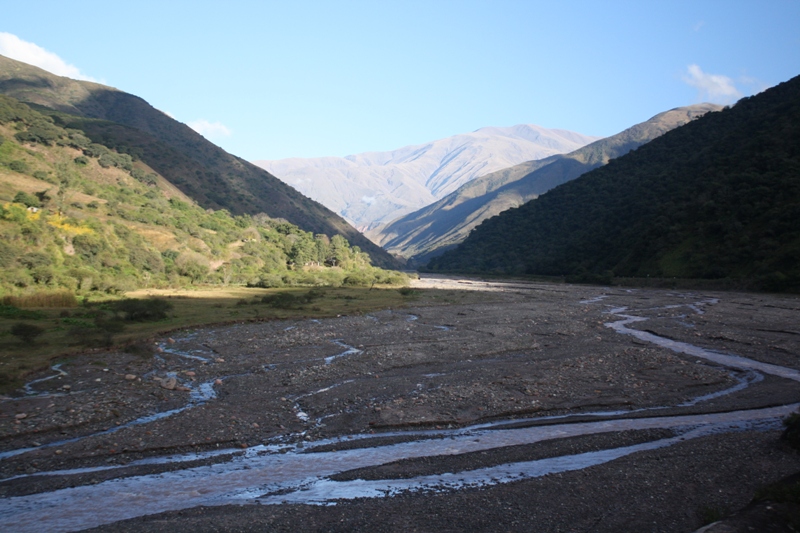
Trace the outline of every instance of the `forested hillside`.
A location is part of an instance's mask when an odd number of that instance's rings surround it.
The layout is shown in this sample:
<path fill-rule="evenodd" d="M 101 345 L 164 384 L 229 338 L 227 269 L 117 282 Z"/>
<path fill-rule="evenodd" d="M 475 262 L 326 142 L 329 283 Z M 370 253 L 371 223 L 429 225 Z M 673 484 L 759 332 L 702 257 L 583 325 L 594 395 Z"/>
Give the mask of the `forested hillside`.
<path fill-rule="evenodd" d="M 567 275 L 600 279 L 614 276 L 663 277 L 748 280 L 755 286 L 777 290 L 800 290 L 800 78 L 795 78 L 757 95 L 743 99 L 731 108 L 706 115 L 659 138 L 516 209 L 512 209 L 482 223 L 459 247 L 428 263 L 431 271 L 493 272 L 511 274 Z"/>
<path fill-rule="evenodd" d="M 0 93 L 39 107 L 41 112 L 54 114 L 60 125 L 81 130 L 92 142 L 99 143 L 135 157 L 143 162 L 205 208 L 224 209 L 236 215 L 265 213 L 274 218 L 283 218 L 307 231 L 330 235 L 340 234 L 369 253 L 376 265 L 392 267 L 398 265 L 392 257 L 362 235 L 340 217 L 320 204 L 306 197 L 262 169 L 226 152 L 183 124 L 154 108 L 141 98 L 103 85 L 61 77 L 24 63 L 0 56 Z"/>
<path fill-rule="evenodd" d="M 429 258 L 440 254 L 464 240 L 472 229 L 485 220 L 513 207 L 517 207 L 562 184 L 606 163 L 611 159 L 623 155 L 649 141 L 712 110 L 720 110 L 721 106 L 710 104 L 699 104 L 666 111 L 610 137 L 599 140 L 569 153 L 556 155 L 544 159 L 527 162 L 482 176 L 466 184 L 437 202 L 394 221 L 377 232 L 368 232 L 367 235 L 390 252 L 410 259 L 416 263 L 424 264 Z"/>
<path fill-rule="evenodd" d="M 67 115 L 47 116 L 8 96 L 0 95 L 0 290 L 6 294 L 32 289 L 66 289 L 74 293 L 95 291 L 114 293 L 141 287 L 172 287 L 202 282 L 221 284 L 237 283 L 269 287 L 299 284 L 318 285 L 357 285 L 398 282 L 402 276 L 370 266 L 370 257 L 338 234 L 330 237 L 305 231 L 291 223 L 265 215 L 231 214 L 225 210 L 203 209 L 138 157 L 138 152 L 123 153 L 93 141 L 83 130 L 68 127 L 82 122 L 67 120 Z"/>

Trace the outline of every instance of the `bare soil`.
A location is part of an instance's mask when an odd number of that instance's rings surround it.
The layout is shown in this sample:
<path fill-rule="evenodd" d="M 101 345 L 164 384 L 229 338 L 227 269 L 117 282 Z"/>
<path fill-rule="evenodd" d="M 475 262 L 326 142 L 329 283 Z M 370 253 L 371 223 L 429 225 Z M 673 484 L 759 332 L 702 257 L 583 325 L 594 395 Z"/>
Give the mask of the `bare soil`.
<path fill-rule="evenodd" d="M 0 460 L 0 497 L 4 498 L 96 483 L 112 478 L 184 468 L 203 462 L 227 460 L 230 456 L 82 474 L 34 476 L 37 472 L 126 463 L 146 457 L 229 448 L 233 451 L 269 442 L 314 442 L 324 438 L 363 433 L 398 441 L 397 432 L 427 428 L 454 428 L 498 420 L 519 420 L 526 424 L 560 423 L 541 418 L 569 414 L 574 422 L 597 412 L 623 411 L 622 417 L 654 416 L 636 409 L 661 407 L 659 415 L 724 412 L 800 402 L 800 384 L 771 375 L 735 393 L 681 407 L 688 400 L 735 386 L 736 378 L 728 369 L 614 332 L 606 324 L 617 319 L 607 311 L 624 306 L 650 320 L 630 325 L 668 338 L 793 369 L 800 369 L 800 301 L 795 297 L 737 293 L 695 293 L 531 283 L 426 278 L 417 283 L 420 293 L 407 307 L 339 318 L 248 323 L 174 333 L 139 353 L 110 352 L 80 355 L 63 362 L 64 375 L 30 385 L 37 395 L 8 398 L 0 403 L 0 452 L 31 447 L 32 451 Z M 758 488 L 800 471 L 800 455 L 779 439 L 780 430 L 714 434 L 580 470 L 480 488 L 342 501 L 332 506 L 290 504 L 201 507 L 137 518 L 100 527 L 101 531 L 601 531 L 690 531 L 747 505 Z M 470 470 L 493 465 L 630 445 L 671 435 L 667 429 L 588 435 L 459 455 L 419 458 L 336 474 L 337 479 L 385 479 Z M 212 383 L 217 397 L 173 416 L 107 433 L 145 415 L 185 407 L 200 383 Z M 86 437 L 52 447 L 47 445 L 75 437 Z"/>

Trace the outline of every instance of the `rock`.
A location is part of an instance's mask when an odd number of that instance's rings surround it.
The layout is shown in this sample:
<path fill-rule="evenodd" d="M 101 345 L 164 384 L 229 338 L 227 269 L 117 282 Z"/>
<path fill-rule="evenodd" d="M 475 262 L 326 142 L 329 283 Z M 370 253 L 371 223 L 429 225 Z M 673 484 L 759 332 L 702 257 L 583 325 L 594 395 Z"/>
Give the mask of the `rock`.
<path fill-rule="evenodd" d="M 170 344 L 174 344 L 176 341 L 172 338 L 168 338 L 167 341 Z"/>
<path fill-rule="evenodd" d="M 18 413 L 20 414 L 16 414 L 15 417 L 18 421 L 19 420 L 27 418 L 28 415 L 25 413 Z"/>
<path fill-rule="evenodd" d="M 67 391 L 71 390 L 71 386 L 69 385 L 63 385 L 61 388 L 66 391 Z"/>
<path fill-rule="evenodd" d="M 179 385 L 177 386 L 176 386 L 174 390 L 179 391 L 186 392 L 190 392 L 192 389 L 188 387 Z"/>
<path fill-rule="evenodd" d="M 177 387 L 177 382 L 176 378 L 172 377 L 166 379 L 162 379 L 160 384 L 162 388 L 169 390 L 173 390 Z"/>
<path fill-rule="evenodd" d="M 185 375 L 191 377 L 193 377 L 197 374 L 193 371 L 184 371 Z"/>
<path fill-rule="evenodd" d="M 215 358 L 215 362 L 219 363 L 223 363 L 226 361 L 222 358 Z"/>
<path fill-rule="evenodd" d="M 126 374 L 124 377 L 126 380 L 131 381 L 136 379 L 137 377 L 136 375 L 132 374 Z"/>
<path fill-rule="evenodd" d="M 216 384 L 214 385 L 220 385 L 222 384 L 222 380 L 218 378 L 219 379 L 216 379 L 214 383 Z"/>

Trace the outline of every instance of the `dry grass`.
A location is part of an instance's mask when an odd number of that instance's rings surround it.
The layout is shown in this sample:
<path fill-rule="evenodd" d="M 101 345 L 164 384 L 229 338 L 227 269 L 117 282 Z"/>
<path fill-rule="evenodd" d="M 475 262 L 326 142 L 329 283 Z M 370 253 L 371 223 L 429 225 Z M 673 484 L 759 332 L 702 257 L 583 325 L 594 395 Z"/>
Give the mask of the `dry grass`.
<path fill-rule="evenodd" d="M 78 301 L 74 293 L 65 289 L 64 290 L 44 291 L 21 295 L 10 295 L 4 296 L 0 302 L 4 305 L 8 305 L 24 309 L 37 308 L 73 308 L 78 306 Z"/>

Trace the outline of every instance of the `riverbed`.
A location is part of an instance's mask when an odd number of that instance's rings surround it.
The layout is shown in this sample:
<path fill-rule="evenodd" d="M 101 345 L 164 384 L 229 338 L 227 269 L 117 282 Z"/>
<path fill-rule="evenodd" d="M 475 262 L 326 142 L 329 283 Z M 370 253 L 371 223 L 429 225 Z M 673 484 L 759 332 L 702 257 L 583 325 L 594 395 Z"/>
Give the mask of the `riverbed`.
<path fill-rule="evenodd" d="M 612 288 L 430 277 L 416 283 L 420 292 L 405 308 L 327 319 L 246 323 L 178 332 L 153 343 L 148 352 L 79 355 L 32 379 L 18 396 L 0 401 L 0 519 L 8 531 L 76 531 L 97 527 L 104 531 L 195 531 L 228 529 L 418 531 L 475 529 L 489 531 L 693 531 L 709 519 L 746 505 L 757 488 L 800 470 L 800 456 L 779 440 L 782 419 L 800 407 L 800 300 L 767 295 Z"/>

